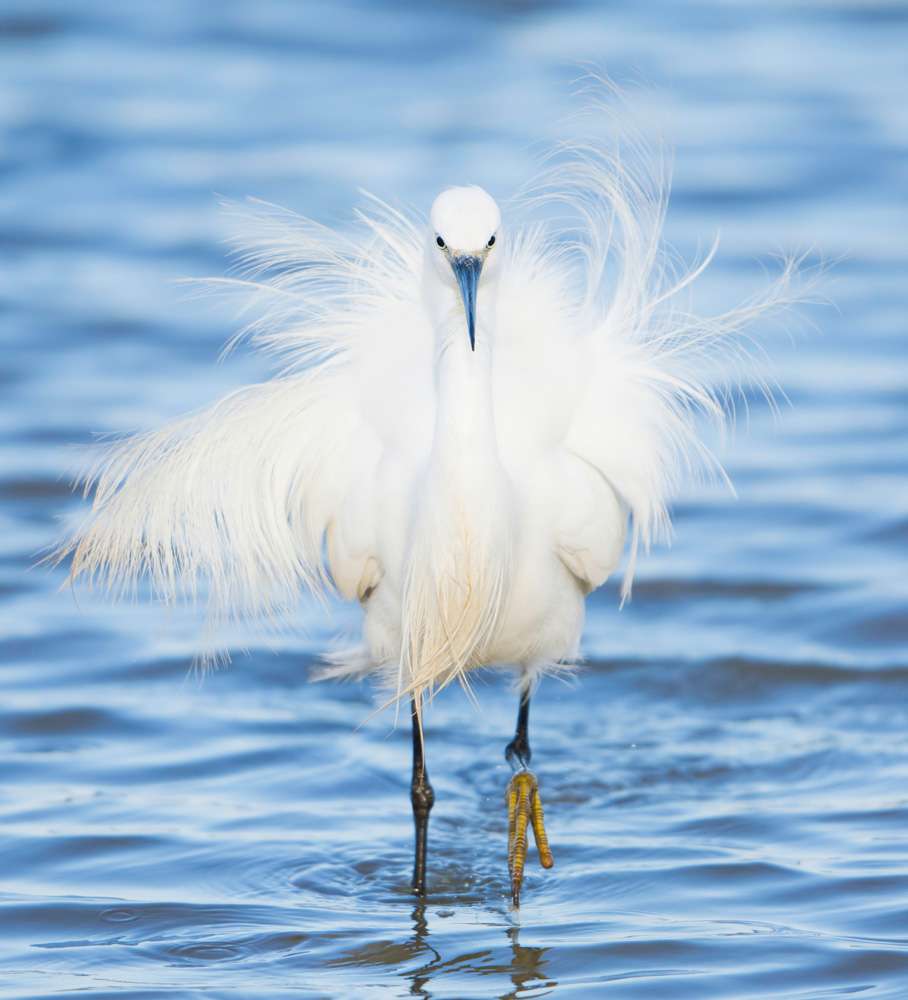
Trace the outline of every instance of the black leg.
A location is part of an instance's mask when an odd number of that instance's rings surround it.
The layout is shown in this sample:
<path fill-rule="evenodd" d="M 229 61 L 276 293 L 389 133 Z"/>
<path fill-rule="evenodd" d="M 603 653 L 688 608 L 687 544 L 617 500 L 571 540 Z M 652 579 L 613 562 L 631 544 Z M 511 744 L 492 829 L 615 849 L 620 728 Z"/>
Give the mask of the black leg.
<path fill-rule="evenodd" d="M 528 768 L 531 758 L 531 752 L 528 739 L 528 722 L 529 716 L 530 694 L 528 690 L 523 690 L 521 694 L 515 738 L 508 744 L 505 750 L 506 759 L 515 771 Z"/>
<path fill-rule="evenodd" d="M 434 802 L 434 793 L 426 772 L 424 756 L 423 738 L 418 700 L 415 696 L 411 702 L 411 716 L 413 740 L 413 771 L 411 787 L 411 796 L 416 834 L 414 871 L 412 885 L 416 893 L 422 896 L 425 892 L 427 836 L 429 814 Z"/>

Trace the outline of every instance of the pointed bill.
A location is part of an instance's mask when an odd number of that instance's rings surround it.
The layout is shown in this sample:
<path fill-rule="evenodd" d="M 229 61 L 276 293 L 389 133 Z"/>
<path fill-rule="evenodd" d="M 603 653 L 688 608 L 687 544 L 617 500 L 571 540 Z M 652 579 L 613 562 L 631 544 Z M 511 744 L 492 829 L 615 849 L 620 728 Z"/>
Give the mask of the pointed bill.
<path fill-rule="evenodd" d="M 483 263 L 480 257 L 467 254 L 458 254 L 453 257 L 451 264 L 460 287 L 466 315 L 471 345 L 471 349 L 475 351 L 475 323 L 476 295 L 479 278 Z"/>

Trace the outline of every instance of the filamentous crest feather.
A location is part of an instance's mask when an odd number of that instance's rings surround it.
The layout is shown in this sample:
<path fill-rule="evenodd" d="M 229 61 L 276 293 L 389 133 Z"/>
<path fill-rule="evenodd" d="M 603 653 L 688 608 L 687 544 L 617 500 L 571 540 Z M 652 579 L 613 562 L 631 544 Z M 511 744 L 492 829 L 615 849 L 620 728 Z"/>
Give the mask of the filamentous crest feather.
<path fill-rule="evenodd" d="M 501 482 L 451 482 L 455 460 L 437 454 L 435 348 L 422 294 L 427 220 L 369 198 L 354 227 L 343 233 L 262 203 L 238 211 L 245 231 L 237 256 L 244 275 L 221 283 L 248 289 L 250 322 L 238 336 L 280 359 L 276 378 L 235 392 L 206 410 L 105 447 L 84 485 L 95 493 L 90 515 L 56 553 L 72 557 L 72 577 L 103 582 L 112 593 L 131 591 L 145 577 L 157 599 L 202 599 L 214 623 L 229 615 L 260 626 L 294 610 L 302 594 L 336 591 L 368 608 L 365 645 L 336 657 L 330 675 L 383 670 L 396 695 L 430 692 L 495 660 L 544 671 L 575 655 L 583 617 L 574 604 L 552 612 L 569 621 L 524 629 L 517 603 L 529 607 L 522 564 L 551 557 L 551 573 L 567 573 L 582 597 L 616 569 L 629 516 L 633 532 L 622 592 L 629 596 L 638 550 L 668 536 L 670 498 L 684 477 L 722 471 L 698 435 L 698 417 L 725 424 L 729 393 L 760 370 L 743 331 L 751 321 L 795 301 L 793 261 L 763 293 L 726 314 L 704 320 L 687 312 L 685 290 L 707 262 L 681 270 L 661 242 L 667 192 L 666 151 L 626 130 L 620 142 L 609 140 L 618 118 L 598 107 L 594 137 L 558 148 L 518 203 L 561 207 L 571 226 L 506 228 L 494 252 L 500 254 L 493 370 L 494 424 Z M 548 537 L 533 537 L 534 511 L 553 509 Z M 510 622 L 507 642 L 499 641 L 502 622 Z"/>

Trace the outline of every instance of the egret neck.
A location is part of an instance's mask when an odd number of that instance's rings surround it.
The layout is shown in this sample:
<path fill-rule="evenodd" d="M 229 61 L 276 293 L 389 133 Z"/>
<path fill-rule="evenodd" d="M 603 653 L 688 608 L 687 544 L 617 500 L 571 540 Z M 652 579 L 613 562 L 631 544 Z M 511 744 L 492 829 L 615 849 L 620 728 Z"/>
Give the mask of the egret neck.
<path fill-rule="evenodd" d="M 436 410 L 433 443 L 413 534 L 406 595 L 407 675 L 415 690 L 432 690 L 487 662 L 491 635 L 506 607 L 512 578 L 514 506 L 512 490 L 499 455 L 492 396 L 495 281 L 482 282 L 478 289 L 474 348 L 471 344 L 463 299 L 452 271 L 449 282 L 441 280 L 437 270 L 427 269 L 426 303 L 435 339 Z"/>
<path fill-rule="evenodd" d="M 432 465 L 439 473 L 447 476 L 446 494 L 454 487 L 455 492 L 486 494 L 497 486 L 503 471 L 498 449 L 493 405 L 492 382 L 497 283 L 490 274 L 485 281 L 481 275 L 475 298 L 474 339 L 471 343 L 465 297 L 453 279 L 450 284 L 440 287 L 437 275 L 430 270 L 427 275 L 427 299 L 434 328 L 436 404 Z"/>

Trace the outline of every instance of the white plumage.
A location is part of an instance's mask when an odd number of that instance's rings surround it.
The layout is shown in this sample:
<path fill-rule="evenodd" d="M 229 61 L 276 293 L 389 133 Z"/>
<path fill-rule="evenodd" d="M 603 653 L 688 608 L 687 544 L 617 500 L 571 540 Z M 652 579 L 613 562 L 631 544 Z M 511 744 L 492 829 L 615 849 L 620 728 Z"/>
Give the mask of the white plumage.
<path fill-rule="evenodd" d="M 791 302 L 792 262 L 764 293 L 724 316 L 701 320 L 683 309 L 684 289 L 704 265 L 679 271 L 660 242 L 667 192 L 663 150 L 632 141 L 621 149 L 599 138 L 561 151 L 523 202 L 574 215 L 574 228 L 560 232 L 502 224 L 496 203 L 479 187 L 452 188 L 438 196 L 428 220 L 413 218 L 374 200 L 347 234 L 269 207 L 253 219 L 242 246 L 248 286 L 260 316 L 245 332 L 256 345 L 279 356 L 284 367 L 273 380 L 238 390 L 208 409 L 108 447 L 87 483 L 96 487 L 91 514 L 58 553 L 72 556 L 72 576 L 104 580 L 113 591 L 129 589 L 145 576 L 157 598 L 203 597 L 213 622 L 228 616 L 258 624 L 292 611 L 303 592 L 336 590 L 365 607 L 364 646 L 335 655 L 328 676 L 382 671 L 395 696 L 414 697 L 414 813 L 417 818 L 416 889 L 425 886 L 425 828 L 432 799 L 423 761 L 419 708 L 425 695 L 483 665 L 521 667 L 525 693 L 538 673 L 575 659 L 584 617 L 584 597 L 617 570 L 631 525 L 630 553 L 622 591 L 629 594 L 637 551 L 669 532 L 669 498 L 684 476 L 721 469 L 698 438 L 699 416 L 723 426 L 729 392 L 754 371 L 740 331 L 751 318 Z M 527 774 L 526 693 L 514 743 L 509 748 Z M 522 876 L 522 858 L 511 873 L 516 903 Z"/>
<path fill-rule="evenodd" d="M 568 240 L 548 237 L 544 230 L 501 227 L 496 203 L 479 188 L 452 188 L 437 199 L 428 226 L 375 201 L 350 235 L 271 208 L 255 220 L 242 248 L 261 317 L 247 331 L 258 345 L 281 356 L 286 366 L 274 380 L 236 391 L 207 410 L 108 447 L 88 481 L 97 485 L 91 516 L 60 552 L 73 551 L 73 576 L 102 577 L 117 591 L 146 576 L 158 598 L 205 595 L 210 615 L 260 621 L 293 608 L 302 592 L 335 589 L 366 606 L 366 650 L 335 657 L 334 675 L 380 667 L 393 677 L 397 693 L 431 690 L 482 664 L 520 665 L 530 673 L 574 657 L 583 621 L 583 597 L 615 571 L 631 516 L 633 541 L 622 593 L 629 594 L 637 548 L 667 534 L 669 497 L 684 475 L 718 467 L 697 436 L 698 413 L 722 424 L 728 383 L 713 384 L 717 358 L 741 358 L 740 327 L 756 315 L 790 301 L 791 265 L 765 294 L 724 316 L 704 320 L 679 310 L 677 303 L 694 272 L 677 276 L 660 241 L 665 201 L 660 155 L 644 157 L 634 172 L 603 144 L 578 148 L 572 160 L 547 171 L 533 198 L 570 204 L 585 225 Z M 437 234 L 455 251 L 487 250 L 477 285 L 475 350 L 471 350 L 462 295 Z"/>

